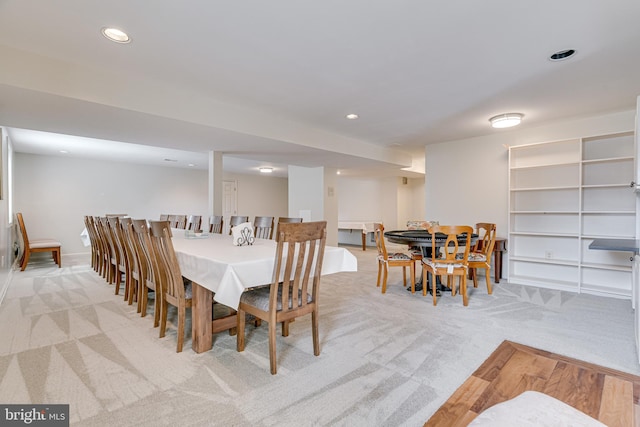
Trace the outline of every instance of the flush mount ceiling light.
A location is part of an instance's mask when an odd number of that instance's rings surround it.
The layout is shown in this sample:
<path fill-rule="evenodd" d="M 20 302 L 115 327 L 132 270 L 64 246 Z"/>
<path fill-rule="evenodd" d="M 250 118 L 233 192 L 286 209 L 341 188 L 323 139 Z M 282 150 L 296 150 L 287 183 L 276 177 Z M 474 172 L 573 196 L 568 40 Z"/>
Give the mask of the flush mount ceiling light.
<path fill-rule="evenodd" d="M 521 122 L 524 115 L 520 113 L 504 113 L 506 114 L 501 114 L 493 117 L 489 119 L 490 123 L 493 128 L 505 128 L 512 127 L 517 125 Z"/>
<path fill-rule="evenodd" d="M 271 173 L 273 172 L 273 168 L 269 167 L 260 167 L 259 170 L 262 173 Z"/>
<path fill-rule="evenodd" d="M 109 40 L 118 43 L 126 44 L 131 42 L 131 39 L 128 34 L 123 31 L 116 28 L 106 27 L 101 28 L 101 34 Z"/>
<path fill-rule="evenodd" d="M 358 114 L 352 113 L 351 114 L 347 114 L 345 117 L 350 120 L 354 120 L 359 118 Z"/>
<path fill-rule="evenodd" d="M 561 61 L 567 59 L 575 54 L 577 52 L 573 49 L 565 49 L 567 50 L 563 50 L 553 53 L 555 54 L 550 55 L 549 60 L 554 61 Z"/>

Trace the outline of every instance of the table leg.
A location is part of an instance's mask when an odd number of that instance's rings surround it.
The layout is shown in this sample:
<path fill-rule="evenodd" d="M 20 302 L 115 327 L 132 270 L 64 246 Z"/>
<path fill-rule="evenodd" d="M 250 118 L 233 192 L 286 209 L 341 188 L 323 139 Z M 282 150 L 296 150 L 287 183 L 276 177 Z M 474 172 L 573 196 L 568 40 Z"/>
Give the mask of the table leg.
<path fill-rule="evenodd" d="M 366 233 L 362 233 L 362 247 L 363 251 L 366 251 L 366 238 L 367 234 Z"/>
<path fill-rule="evenodd" d="M 500 279 L 502 276 L 501 271 L 502 273 L 502 251 L 494 251 L 494 281 L 495 283 L 499 283 Z"/>
<path fill-rule="evenodd" d="M 192 349 L 197 353 L 201 353 L 211 349 L 213 340 L 212 334 L 213 296 L 211 291 L 201 286 L 194 282 L 192 284 Z"/>

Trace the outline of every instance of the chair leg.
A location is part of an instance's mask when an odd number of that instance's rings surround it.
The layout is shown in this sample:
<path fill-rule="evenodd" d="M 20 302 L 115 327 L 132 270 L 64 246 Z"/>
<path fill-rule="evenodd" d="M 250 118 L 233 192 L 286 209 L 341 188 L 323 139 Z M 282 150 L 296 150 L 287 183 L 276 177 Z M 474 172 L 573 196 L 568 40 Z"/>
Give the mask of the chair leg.
<path fill-rule="evenodd" d="M 377 281 L 377 285 L 375 286 L 379 287 L 380 286 L 380 282 L 382 269 L 382 263 L 380 262 L 378 262 L 378 268 Z"/>
<path fill-rule="evenodd" d="M 145 317 L 146 315 L 148 300 L 148 289 L 145 283 L 141 283 L 141 284 L 138 291 L 139 292 L 138 301 L 138 308 L 139 306 L 138 312 L 140 313 L 141 317 Z"/>
<path fill-rule="evenodd" d="M 25 249 L 22 259 L 21 266 L 21 271 L 24 271 L 27 265 L 30 255 L 30 251 L 27 249 Z"/>
<path fill-rule="evenodd" d="M 460 293 L 462 293 L 463 300 L 463 304 L 464 306 L 468 306 L 467 284 L 467 282 L 466 275 L 461 275 L 460 278 Z"/>
<path fill-rule="evenodd" d="M 477 288 L 478 284 L 477 283 L 477 270 L 476 268 L 472 268 L 468 270 L 470 270 L 471 276 L 473 280 L 473 284 L 474 288 Z"/>
<path fill-rule="evenodd" d="M 430 276 L 431 289 L 433 300 L 433 306 L 436 306 L 437 302 L 437 300 L 436 279 L 437 275 L 433 272 Z"/>
<path fill-rule="evenodd" d="M 492 286 L 490 276 L 491 276 L 489 267 L 485 271 L 486 278 L 487 290 L 488 294 L 491 295 L 492 293 Z"/>
<path fill-rule="evenodd" d="M 381 291 L 383 294 L 386 293 L 387 282 L 388 276 L 388 267 L 385 263 L 384 267 L 383 278 L 382 290 Z"/>
<path fill-rule="evenodd" d="M 411 270 L 410 275 L 411 273 L 411 293 L 414 294 L 415 294 L 415 283 L 416 277 L 415 266 L 415 262 L 413 262 L 411 266 Z"/>
<path fill-rule="evenodd" d="M 237 351 L 240 352 L 244 351 L 245 345 L 245 318 L 246 316 L 243 310 L 238 309 L 237 314 L 237 333 L 236 337 L 237 345 Z"/>
<path fill-rule="evenodd" d="M 138 296 L 139 282 L 133 278 L 133 275 L 130 275 L 130 291 L 128 304 L 131 305 L 135 302 L 137 303 Z"/>
<path fill-rule="evenodd" d="M 154 292 L 155 299 L 154 300 L 154 328 L 159 326 L 160 324 L 163 308 L 163 304 L 161 300 L 160 294 L 156 292 Z M 165 317 L 166 319 L 166 315 L 165 313 Z"/>
<path fill-rule="evenodd" d="M 407 284 L 406 279 L 406 266 L 404 266 L 402 267 L 403 271 L 403 285 L 405 288 Z"/>
<path fill-rule="evenodd" d="M 161 299 L 158 293 L 154 291 L 154 328 L 159 327 L 162 316 L 163 304 Z"/>
<path fill-rule="evenodd" d="M 427 289 L 429 281 L 428 280 L 428 273 L 424 264 L 422 266 L 422 276 L 423 284 L 422 288 L 423 296 L 425 296 L 426 298 L 427 293 Z"/>
<path fill-rule="evenodd" d="M 276 322 L 272 321 L 268 321 L 269 333 L 269 346 L 270 368 L 271 374 L 274 375 L 277 373 L 276 362 Z"/>
<path fill-rule="evenodd" d="M 160 325 L 159 337 L 162 338 L 165 336 L 166 330 L 167 317 L 168 305 L 165 301 L 156 301 L 156 304 L 160 304 Z"/>
<path fill-rule="evenodd" d="M 289 336 L 289 327 L 290 321 L 283 321 L 282 324 L 282 336 L 285 337 Z"/>
<path fill-rule="evenodd" d="M 184 341 L 184 333 L 186 318 L 186 308 L 182 303 L 178 307 L 178 317 L 177 340 L 177 353 L 182 352 L 183 345 Z"/>
<path fill-rule="evenodd" d="M 319 327 L 317 307 L 316 305 L 316 311 L 315 309 L 312 313 L 312 334 L 313 338 L 314 354 L 315 356 L 319 356 L 320 352 L 319 335 Z"/>

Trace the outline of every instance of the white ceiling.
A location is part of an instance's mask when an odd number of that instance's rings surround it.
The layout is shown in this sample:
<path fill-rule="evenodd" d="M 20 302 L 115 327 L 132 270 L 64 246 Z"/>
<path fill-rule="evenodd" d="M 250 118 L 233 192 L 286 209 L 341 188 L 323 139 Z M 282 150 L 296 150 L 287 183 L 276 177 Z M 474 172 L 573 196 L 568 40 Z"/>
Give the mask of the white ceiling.
<path fill-rule="evenodd" d="M 0 125 L 6 126 L 17 151 L 59 153 L 58 143 L 69 144 L 69 155 L 113 157 L 132 144 L 175 150 L 144 152 L 144 156 L 162 164 L 164 158 L 179 158 L 178 167 L 190 163 L 206 168 L 208 150 L 225 152 L 225 170 L 245 172 L 267 164 L 286 174 L 286 164 L 333 167 L 355 174 L 370 174 L 373 170 L 401 174 L 400 168 L 419 163 L 428 144 L 506 131 L 490 129 L 487 118 L 500 113 L 521 112 L 525 115 L 522 127 L 532 127 L 551 120 L 633 108 L 640 91 L 640 2 L 636 0 L 585 1 L 581 0 L 518 2 L 503 0 L 440 2 L 421 0 L 278 1 L 160 0 L 66 0 L 62 3 L 45 0 L 0 0 Z M 122 46 L 105 40 L 99 32 L 106 25 L 127 30 L 134 42 Z M 555 63 L 547 59 L 553 52 L 574 48 L 578 53 L 570 60 Z M 84 139 L 56 138 L 60 143 L 42 139 L 48 133 L 77 136 Z M 361 117 L 350 122 L 343 117 L 353 111 Z M 86 151 L 95 147 L 101 149 L 96 155 Z M 139 159 L 128 151 L 125 159 Z"/>

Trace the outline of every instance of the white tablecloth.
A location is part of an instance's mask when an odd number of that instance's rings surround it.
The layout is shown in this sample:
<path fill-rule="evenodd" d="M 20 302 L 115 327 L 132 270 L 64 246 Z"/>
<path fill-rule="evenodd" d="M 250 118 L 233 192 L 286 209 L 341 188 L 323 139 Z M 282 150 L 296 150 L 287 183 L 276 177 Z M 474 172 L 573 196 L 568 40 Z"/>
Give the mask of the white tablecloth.
<path fill-rule="evenodd" d="M 382 221 L 338 221 L 338 229 L 362 230 L 363 235 L 374 231 L 374 223 L 382 223 Z"/>
<path fill-rule="evenodd" d="M 275 240 L 256 239 L 252 246 L 233 246 L 231 236 L 219 234 L 212 234 L 205 238 L 186 238 L 184 230 L 173 230 L 172 240 L 181 270 L 183 276 L 214 292 L 215 300 L 234 309 L 238 307 L 241 294 L 248 288 L 268 284 L 272 281 L 276 248 Z M 326 246 L 325 251 L 322 271 L 322 275 L 346 271 L 357 271 L 357 260 L 350 252 L 343 248 Z"/>

